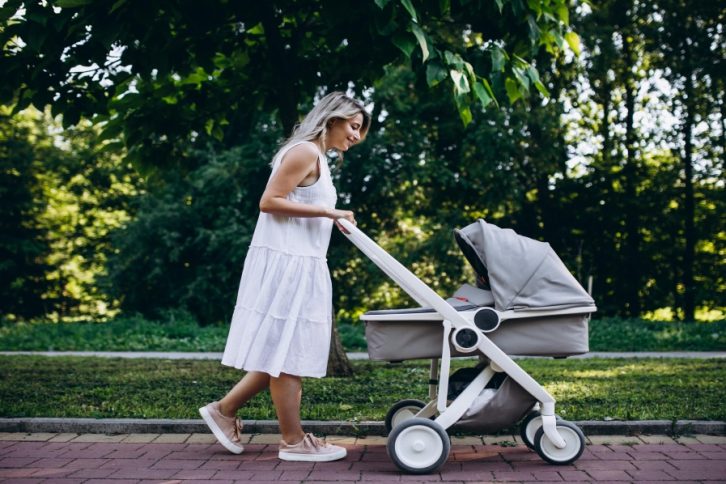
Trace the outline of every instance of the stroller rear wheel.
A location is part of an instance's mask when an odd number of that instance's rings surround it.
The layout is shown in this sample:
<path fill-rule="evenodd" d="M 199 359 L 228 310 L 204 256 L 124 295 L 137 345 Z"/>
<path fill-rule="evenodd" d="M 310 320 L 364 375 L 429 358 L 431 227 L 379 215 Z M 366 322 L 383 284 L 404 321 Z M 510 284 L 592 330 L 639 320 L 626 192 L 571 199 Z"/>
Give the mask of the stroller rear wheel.
<path fill-rule="evenodd" d="M 387 445 L 388 454 L 398 468 L 405 472 L 416 474 L 425 474 L 436 470 L 447 460 L 450 450 L 451 443 L 448 435 L 441 425 L 432 420 L 415 417 L 407 420 L 394 428 L 388 438 Z"/>
<path fill-rule="evenodd" d="M 418 412 L 426 406 L 426 403 L 420 400 L 412 399 L 405 399 L 394 404 L 387 413 L 385 420 L 385 424 L 386 434 L 390 434 L 391 430 L 400 424 L 410 419 L 415 417 Z"/>
<path fill-rule="evenodd" d="M 551 464 L 560 465 L 564 465 L 569 464 L 577 460 L 583 452 L 585 447 L 585 438 L 583 433 L 579 427 L 572 423 L 564 420 L 558 420 L 556 423 L 556 429 L 564 440 L 566 444 L 564 448 L 560 449 L 555 446 L 544 433 L 544 428 L 540 427 L 536 432 L 534 440 L 535 449 L 542 459 Z"/>

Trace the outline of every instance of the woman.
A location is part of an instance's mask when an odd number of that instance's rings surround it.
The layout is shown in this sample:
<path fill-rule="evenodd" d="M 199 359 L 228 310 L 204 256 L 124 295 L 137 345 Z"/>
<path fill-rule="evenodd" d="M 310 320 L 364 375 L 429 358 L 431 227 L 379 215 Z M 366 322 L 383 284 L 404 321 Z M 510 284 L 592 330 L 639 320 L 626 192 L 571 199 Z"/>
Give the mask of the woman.
<path fill-rule="evenodd" d="M 355 224 L 353 212 L 335 209 L 337 194 L 333 185 L 325 154 L 329 150 L 336 150 L 341 154 L 364 139 L 370 125 L 370 116 L 361 103 L 340 92 L 333 92 L 323 97 L 298 126 L 273 159 L 271 176 L 259 204 L 261 211 L 245 262 L 222 363 L 248 372 L 221 400 L 210 403 L 198 411 L 221 444 L 235 454 L 243 451 L 239 436 L 242 430 L 241 420 L 235 417 L 237 410 L 259 392 L 269 387 L 279 422 L 282 440 L 279 446 L 278 458 L 289 461 L 331 461 L 346 457 L 346 448 L 324 443 L 311 434 L 303 432 L 300 421 L 301 377 L 324 377 L 326 372 L 332 326 L 332 290 L 326 257 L 333 222 L 342 217 Z"/>

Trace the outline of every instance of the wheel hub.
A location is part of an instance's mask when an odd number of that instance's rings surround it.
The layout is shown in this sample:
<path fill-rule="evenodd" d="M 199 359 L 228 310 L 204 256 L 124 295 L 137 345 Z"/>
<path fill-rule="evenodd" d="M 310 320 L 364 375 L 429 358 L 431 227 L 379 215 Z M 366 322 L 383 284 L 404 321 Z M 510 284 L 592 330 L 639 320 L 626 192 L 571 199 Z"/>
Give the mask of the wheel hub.
<path fill-rule="evenodd" d="M 413 444 L 412 446 L 414 451 L 418 452 L 418 453 L 422 452 L 425 448 L 426 447 L 423 441 L 419 440 L 416 440 Z"/>

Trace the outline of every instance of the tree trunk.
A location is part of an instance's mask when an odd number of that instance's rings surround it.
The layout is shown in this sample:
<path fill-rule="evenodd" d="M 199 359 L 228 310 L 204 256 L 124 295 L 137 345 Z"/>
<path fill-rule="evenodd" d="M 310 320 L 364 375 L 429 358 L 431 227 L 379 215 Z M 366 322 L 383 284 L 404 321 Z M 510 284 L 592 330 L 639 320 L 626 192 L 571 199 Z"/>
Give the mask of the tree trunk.
<path fill-rule="evenodd" d="M 635 60 L 632 54 L 632 47 L 629 41 L 624 40 L 624 50 L 626 75 L 625 82 L 626 124 L 626 160 L 623 172 L 623 182 L 625 194 L 625 265 L 627 272 L 622 283 L 625 290 L 625 299 L 627 306 L 627 314 L 631 317 L 638 317 L 641 311 L 639 293 L 642 276 L 639 249 L 639 209 L 637 201 L 636 187 L 638 182 L 636 169 L 634 120 L 636 88 L 632 73 L 629 72 L 629 66 L 632 66 Z"/>
<path fill-rule="evenodd" d="M 726 100 L 724 100 L 724 96 L 719 96 L 719 105 L 721 117 L 721 126 L 720 135 L 721 147 L 722 163 L 726 168 Z M 717 91 L 722 93 L 726 91 L 726 84 L 721 80 L 717 82 L 717 84 L 719 91 Z"/>
<path fill-rule="evenodd" d="M 608 169 L 611 167 L 611 155 L 612 147 L 609 117 L 611 107 L 612 89 L 611 83 L 607 81 L 607 72 L 604 76 L 603 99 L 603 120 L 600 133 L 603 138 L 603 151 L 602 155 L 603 163 Z"/>
<path fill-rule="evenodd" d="M 351 366 L 341 342 L 337 329 L 337 325 L 335 320 L 335 316 L 333 316 L 332 332 L 329 358 L 327 368 L 327 376 L 345 377 L 353 375 L 353 370 Z"/>
<path fill-rule="evenodd" d="M 689 50 L 686 44 L 685 53 L 685 74 L 686 114 L 683 131 L 684 139 L 684 154 L 683 158 L 684 172 L 684 227 L 685 249 L 683 264 L 683 283 L 684 287 L 683 310 L 683 317 L 685 321 L 695 321 L 695 294 L 693 270 L 695 259 L 695 233 L 694 220 L 695 214 L 694 199 L 692 155 L 692 133 L 695 105 L 692 70 L 690 66 Z"/>

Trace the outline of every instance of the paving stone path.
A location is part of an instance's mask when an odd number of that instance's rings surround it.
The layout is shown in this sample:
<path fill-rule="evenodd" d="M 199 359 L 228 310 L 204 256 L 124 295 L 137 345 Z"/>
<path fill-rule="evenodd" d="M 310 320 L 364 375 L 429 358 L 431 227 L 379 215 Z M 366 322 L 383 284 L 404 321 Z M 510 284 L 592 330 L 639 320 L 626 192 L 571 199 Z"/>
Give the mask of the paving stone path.
<path fill-rule="evenodd" d="M 443 482 L 448 483 L 499 482 L 644 482 L 648 481 L 681 482 L 726 482 L 726 437 L 698 435 L 673 439 L 666 436 L 592 436 L 580 460 L 569 466 L 550 466 L 513 437 L 453 437 L 450 458 L 438 472 L 423 476 L 403 475 L 388 458 L 384 437 L 361 438 L 332 436 L 327 439 L 349 449 L 346 460 L 329 463 L 297 463 L 283 462 L 277 459 L 278 435 L 243 435 L 246 451 L 240 455 L 229 454 L 208 434 L 125 434 L 121 435 L 0 433 L 0 481 L 4 483 L 18 482 L 26 484 L 35 482 L 62 483 L 185 483 L 343 482 Z"/>

